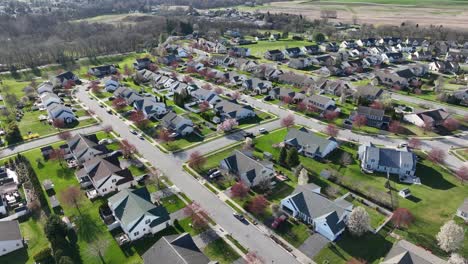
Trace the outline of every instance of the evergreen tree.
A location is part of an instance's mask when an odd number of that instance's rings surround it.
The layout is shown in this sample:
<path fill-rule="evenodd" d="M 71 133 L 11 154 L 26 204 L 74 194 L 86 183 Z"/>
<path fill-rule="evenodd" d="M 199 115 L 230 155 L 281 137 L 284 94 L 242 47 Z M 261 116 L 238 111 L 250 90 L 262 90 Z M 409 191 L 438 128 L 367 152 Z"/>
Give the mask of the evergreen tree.
<path fill-rule="evenodd" d="M 278 160 L 279 164 L 284 165 L 286 164 L 287 151 L 286 147 L 282 147 L 284 148 L 281 148 L 280 154 Z"/>
<path fill-rule="evenodd" d="M 290 148 L 287 153 L 286 162 L 289 167 L 294 167 L 300 164 L 299 157 L 297 149 L 293 147 L 294 148 Z"/>

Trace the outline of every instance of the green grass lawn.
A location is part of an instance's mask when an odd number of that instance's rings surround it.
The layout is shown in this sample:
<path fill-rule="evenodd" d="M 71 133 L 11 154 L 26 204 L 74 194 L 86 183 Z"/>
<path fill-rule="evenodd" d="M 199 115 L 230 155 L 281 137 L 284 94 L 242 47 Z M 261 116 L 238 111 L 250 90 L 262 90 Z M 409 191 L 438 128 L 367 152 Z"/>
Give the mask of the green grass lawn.
<path fill-rule="evenodd" d="M 465 149 L 458 149 L 454 151 L 455 153 L 466 161 L 468 160 L 468 148 L 463 148 Z"/>
<path fill-rule="evenodd" d="M 294 223 L 289 220 L 288 220 L 284 222 L 276 229 L 274 231 L 296 248 L 302 245 L 306 239 L 310 236 L 310 232 L 308 228 L 305 224 L 299 222 L 295 223 Z"/>
<path fill-rule="evenodd" d="M 162 205 L 166 208 L 169 213 L 172 213 L 177 211 L 185 207 L 186 205 L 176 194 L 169 196 L 161 199 L 160 201 Z"/>
<path fill-rule="evenodd" d="M 242 47 L 249 48 L 250 48 L 252 57 L 253 56 L 257 56 L 255 57 L 263 58 L 264 53 L 268 50 L 272 50 L 277 49 L 283 50 L 287 48 L 300 47 L 314 44 L 312 43 L 314 42 L 302 41 L 298 41 L 290 39 L 280 39 L 282 40 L 274 41 L 259 41 L 255 44 L 245 45 Z"/>
<path fill-rule="evenodd" d="M 175 228 L 182 233 L 185 232 L 187 232 L 193 237 L 207 230 L 205 229 L 194 229 L 191 224 L 192 223 L 192 219 L 191 217 L 187 217 L 185 218 L 184 218 L 175 223 L 174 224 Z"/>
<path fill-rule="evenodd" d="M 240 258 L 240 255 L 231 248 L 223 239 L 220 238 L 214 241 L 213 241 L 206 246 L 203 250 L 204 254 L 210 258 L 211 260 L 215 260 L 219 262 L 221 264 L 229 264 Z"/>

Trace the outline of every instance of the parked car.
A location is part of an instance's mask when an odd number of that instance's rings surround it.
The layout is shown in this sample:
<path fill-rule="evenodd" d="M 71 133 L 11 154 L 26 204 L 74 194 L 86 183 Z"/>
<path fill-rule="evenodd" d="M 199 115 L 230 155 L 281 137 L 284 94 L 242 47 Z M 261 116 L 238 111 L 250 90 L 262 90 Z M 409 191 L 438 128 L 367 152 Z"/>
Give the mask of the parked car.
<path fill-rule="evenodd" d="M 221 172 L 218 170 L 216 170 L 216 171 L 210 174 L 209 177 L 210 179 L 214 179 L 220 176 L 221 176 Z"/>
<path fill-rule="evenodd" d="M 267 134 L 269 132 L 264 128 L 260 128 L 259 131 L 259 133 L 263 134 Z"/>
<path fill-rule="evenodd" d="M 138 135 L 139 139 L 144 140 L 145 139 L 143 133 L 139 133 Z"/>
<path fill-rule="evenodd" d="M 131 129 L 130 132 L 135 135 L 137 134 L 137 131 L 133 129 Z"/>
<path fill-rule="evenodd" d="M 244 221 L 245 219 L 243 215 L 235 212 L 233 214 L 234 217 L 241 221 Z"/>

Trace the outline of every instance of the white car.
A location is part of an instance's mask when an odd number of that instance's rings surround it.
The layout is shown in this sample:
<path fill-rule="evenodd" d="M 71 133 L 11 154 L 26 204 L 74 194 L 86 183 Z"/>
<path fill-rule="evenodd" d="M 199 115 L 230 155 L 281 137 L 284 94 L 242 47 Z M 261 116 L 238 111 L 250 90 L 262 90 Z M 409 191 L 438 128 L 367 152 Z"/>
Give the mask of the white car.
<path fill-rule="evenodd" d="M 268 133 L 268 131 L 264 128 L 260 128 L 259 131 L 259 133 L 264 134 Z"/>
<path fill-rule="evenodd" d="M 220 176 L 221 176 L 221 172 L 218 170 L 216 170 L 216 171 L 211 174 L 210 174 L 209 178 L 212 179 L 214 179 Z"/>

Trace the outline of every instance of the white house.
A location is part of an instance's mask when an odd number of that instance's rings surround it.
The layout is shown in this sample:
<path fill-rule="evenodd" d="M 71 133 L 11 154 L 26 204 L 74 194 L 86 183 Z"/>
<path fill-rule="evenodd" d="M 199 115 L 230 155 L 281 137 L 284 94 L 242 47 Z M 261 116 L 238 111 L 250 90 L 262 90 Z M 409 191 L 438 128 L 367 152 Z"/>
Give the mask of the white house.
<path fill-rule="evenodd" d="M 76 172 L 77 176 L 81 182 L 89 180 L 99 196 L 104 196 L 109 193 L 129 188 L 136 183 L 132 174 L 129 169 L 122 169 L 116 155 L 104 158 L 100 157 L 96 157 L 87 161 L 83 164 L 83 168 Z"/>
<path fill-rule="evenodd" d="M 332 201 L 327 198 L 320 193 L 321 188 L 313 183 L 310 184 L 298 186 L 292 194 L 281 200 L 281 209 L 295 218 L 313 226 L 315 232 L 319 233 L 331 241 L 335 241 L 338 236 L 344 232 L 348 215 L 353 210 L 353 205 L 345 200 L 340 198 Z"/>
<path fill-rule="evenodd" d="M 428 126 L 433 127 L 443 125 L 444 121 L 450 116 L 450 113 L 449 113 L 443 109 L 435 109 L 431 110 L 428 110 L 422 111 L 415 113 L 407 114 L 403 116 L 403 120 L 407 122 L 411 123 L 420 127 Z"/>
<path fill-rule="evenodd" d="M 116 220 L 122 229 L 128 236 L 131 241 L 134 241 L 148 234 L 154 234 L 162 230 L 171 224 L 170 216 L 165 207 L 151 203 L 150 192 L 144 187 L 139 189 L 125 189 L 114 195 L 108 199 L 109 206 Z"/>
<path fill-rule="evenodd" d="M 106 156 L 109 152 L 107 148 L 103 145 L 98 144 L 98 140 L 96 134 L 87 135 L 81 134 L 77 134 L 67 141 L 67 144 L 72 155 L 80 164 L 91 159 L 97 156 L 101 156 L 102 157 Z"/>
<path fill-rule="evenodd" d="M 142 97 L 141 99 L 137 100 L 133 103 L 135 109 L 142 111 L 146 118 L 150 119 L 153 118 L 158 118 L 163 115 L 167 113 L 167 109 L 165 104 L 162 102 L 157 102 L 155 97 Z"/>
<path fill-rule="evenodd" d="M 243 182 L 249 187 L 256 186 L 267 181 L 271 181 L 275 175 L 275 172 L 272 163 L 266 163 L 260 162 L 254 159 L 249 155 L 243 152 L 236 150 L 233 154 L 220 162 L 220 168 L 225 171 L 233 174 L 237 176 Z"/>
<path fill-rule="evenodd" d="M 23 248 L 23 241 L 20 230 L 18 220 L 12 221 L 0 221 L 0 256 L 2 256 L 19 249 Z"/>
<path fill-rule="evenodd" d="M 462 205 L 457 209 L 457 213 L 455 214 L 466 221 L 468 221 L 468 198 L 465 198 L 465 199 Z"/>
<path fill-rule="evenodd" d="M 62 100 L 54 93 L 48 92 L 44 92 L 40 94 L 41 101 L 43 106 L 46 107 L 50 105 L 55 103 L 56 104 L 61 104 L 62 102 Z"/>
<path fill-rule="evenodd" d="M 334 100 L 330 98 L 325 96 L 319 95 L 314 94 L 305 99 L 306 101 L 306 103 L 308 103 L 312 105 L 318 109 L 323 111 L 328 109 L 331 108 L 335 107 L 335 102 Z"/>
<path fill-rule="evenodd" d="M 285 145 L 297 148 L 299 153 L 311 158 L 324 158 L 328 155 L 334 150 L 338 147 L 338 142 L 333 138 L 324 138 L 316 135 L 311 131 L 310 131 L 305 128 L 298 129 L 290 128 L 284 140 Z"/>

